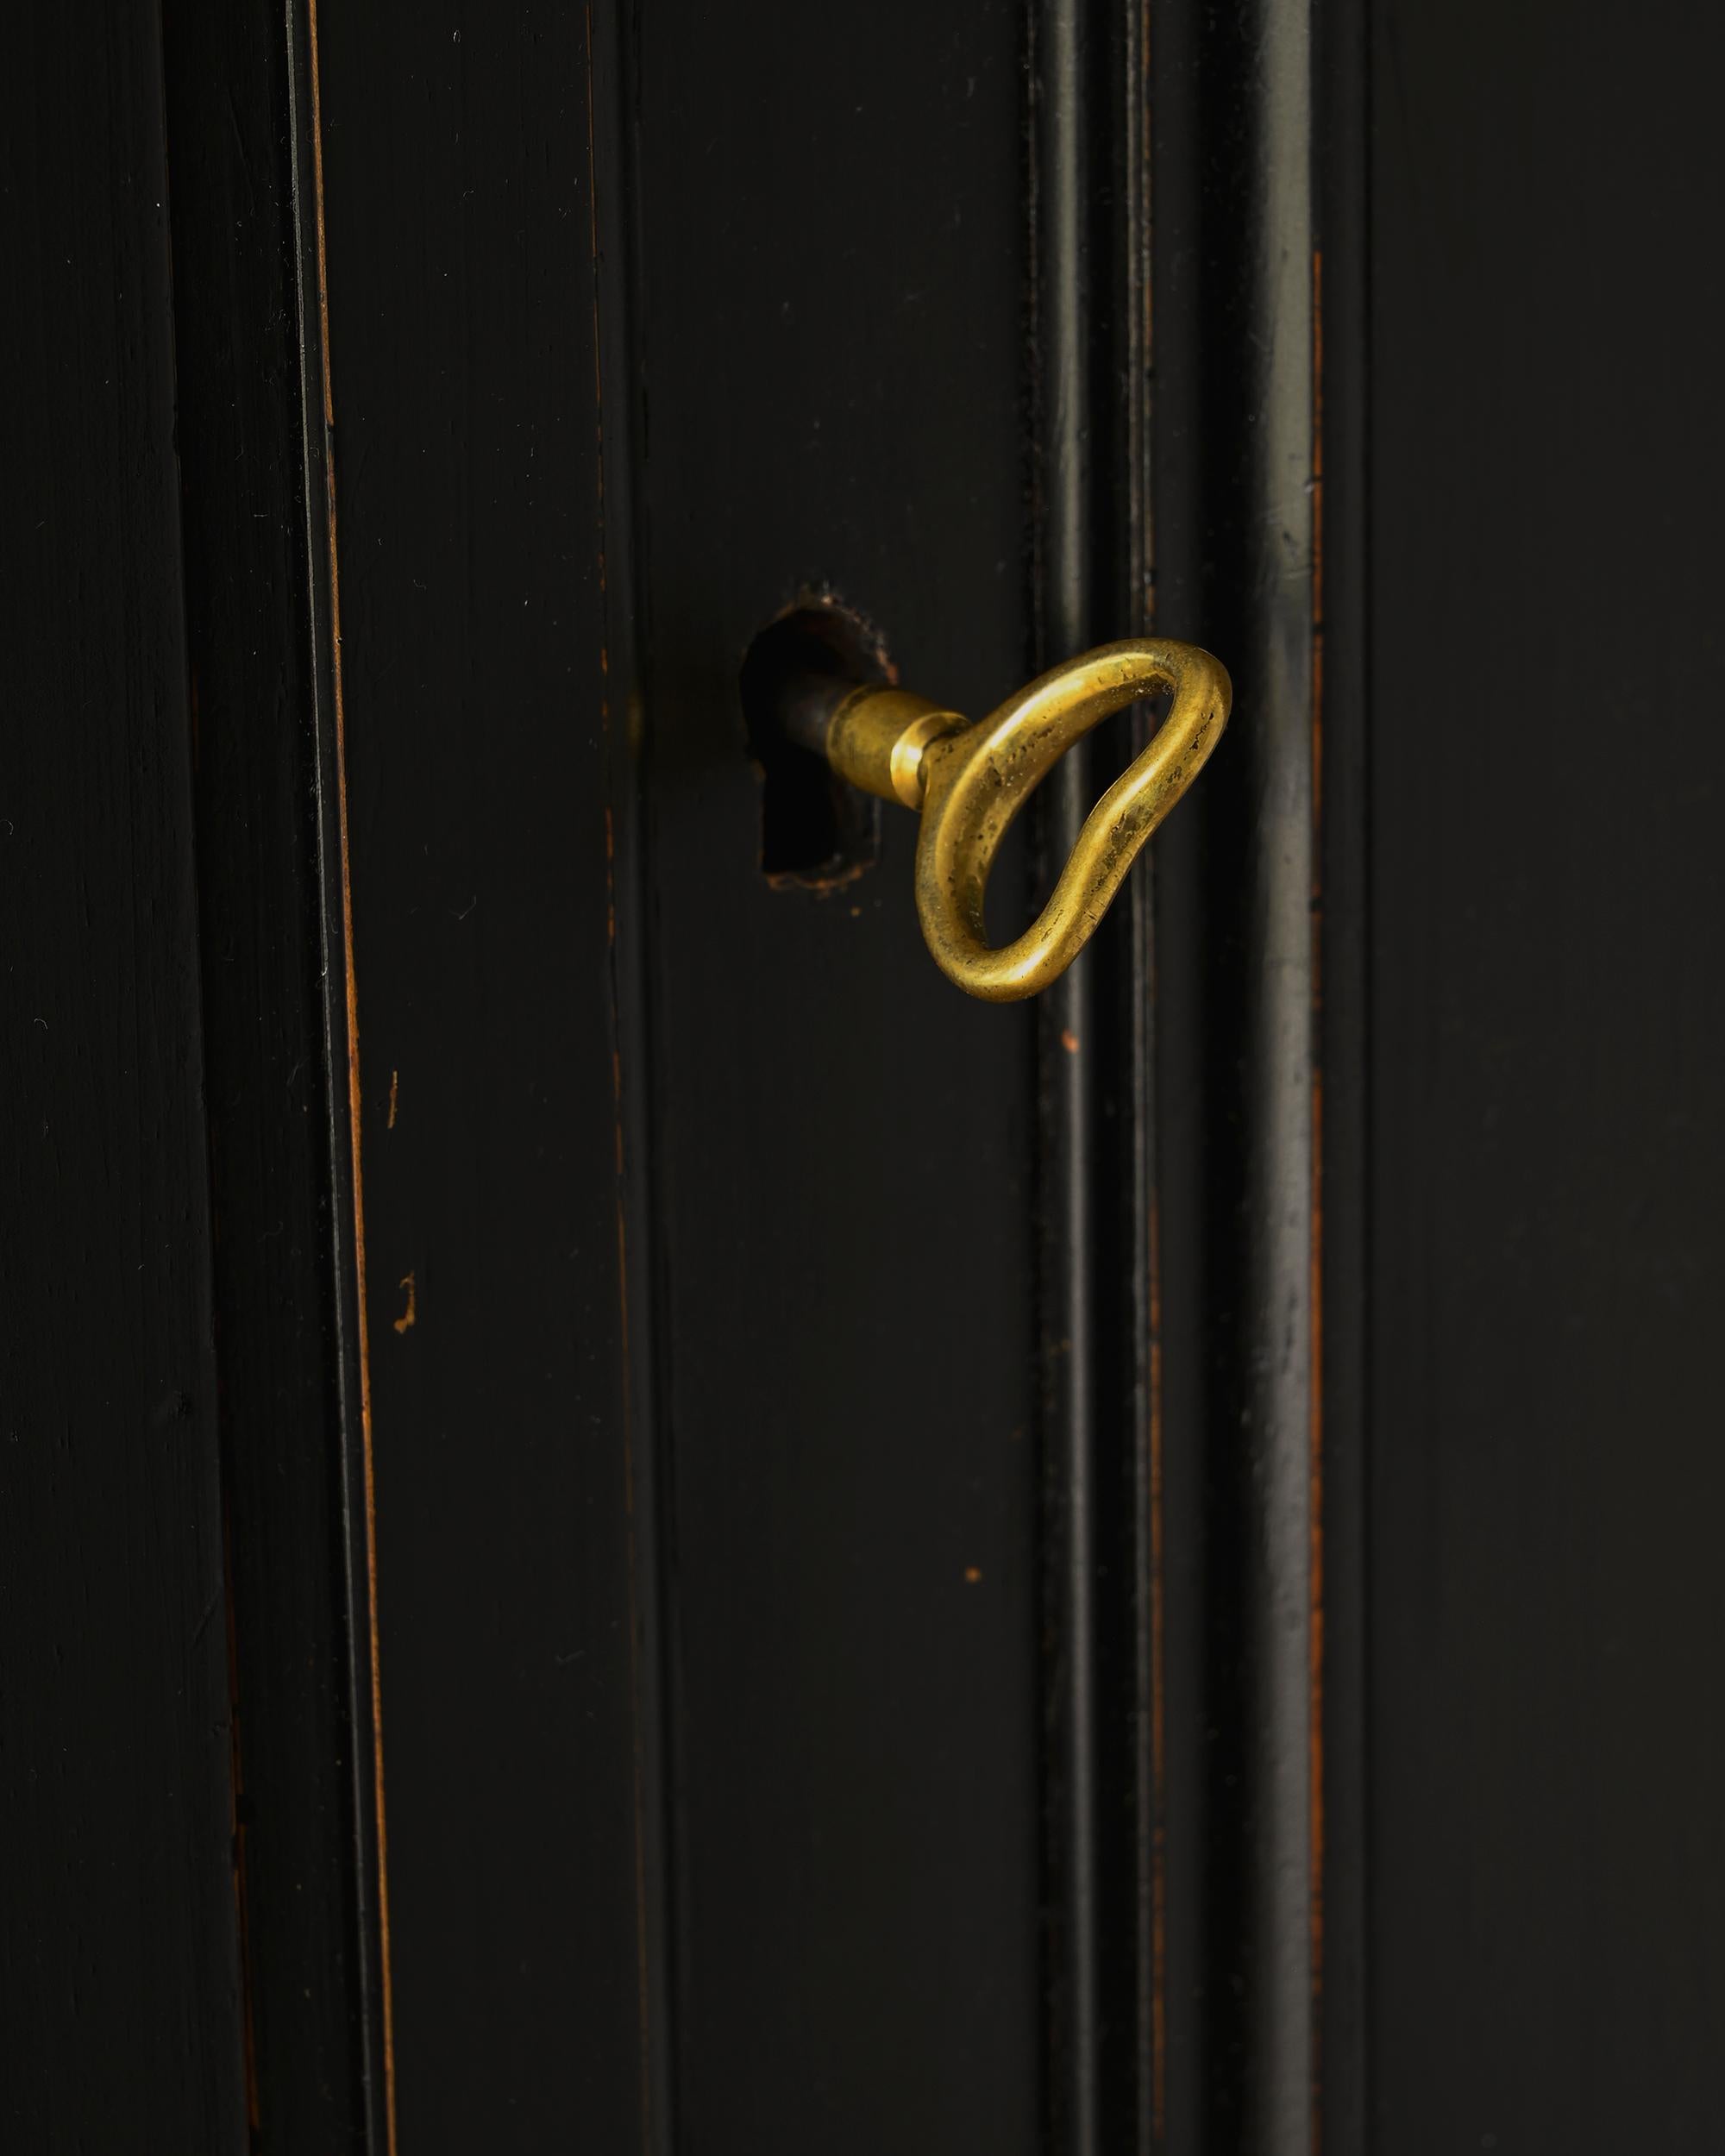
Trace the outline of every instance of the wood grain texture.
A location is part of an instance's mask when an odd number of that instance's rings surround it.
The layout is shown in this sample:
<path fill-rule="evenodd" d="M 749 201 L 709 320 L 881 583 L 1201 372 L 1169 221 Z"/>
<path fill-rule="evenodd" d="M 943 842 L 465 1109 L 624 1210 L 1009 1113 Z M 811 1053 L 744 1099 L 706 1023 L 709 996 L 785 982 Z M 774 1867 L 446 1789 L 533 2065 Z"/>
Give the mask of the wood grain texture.
<path fill-rule="evenodd" d="M 1398 2151 L 1710 2149 L 1725 2141 L 1719 1938 L 1725 1925 L 1725 1728 L 1716 1708 L 1725 1595 L 1716 1527 L 1725 1498 L 1715 1342 L 1725 1271 L 1720 965 L 1725 931 L 1717 500 L 1725 475 L 1725 310 L 1699 234 L 1722 180 L 1714 85 L 1725 47 L 1718 17 L 1680 5 L 1429 9 L 1383 0 L 1374 13 L 1371 245 L 1372 819 L 1371 1964 L 1373 2104 L 1378 2144 Z"/>
<path fill-rule="evenodd" d="M 1 154 L 13 313 L 6 341 L 5 401 L 14 423 L 3 581 L 9 624 L 0 849 L 5 881 L 6 1235 L 0 1253 L 4 1447 L 0 1449 L 0 1626 L 6 1641 L 5 1761 L 0 1791 L 6 1919 L 3 2112 L 10 2146 L 38 2153 L 144 2147 L 236 2153 L 245 2145 L 244 2072 L 233 1866 L 229 1724 L 190 775 L 192 723 L 184 646 L 160 49 L 154 12 L 74 5 L 24 18 L 11 40 L 18 84 Z"/>

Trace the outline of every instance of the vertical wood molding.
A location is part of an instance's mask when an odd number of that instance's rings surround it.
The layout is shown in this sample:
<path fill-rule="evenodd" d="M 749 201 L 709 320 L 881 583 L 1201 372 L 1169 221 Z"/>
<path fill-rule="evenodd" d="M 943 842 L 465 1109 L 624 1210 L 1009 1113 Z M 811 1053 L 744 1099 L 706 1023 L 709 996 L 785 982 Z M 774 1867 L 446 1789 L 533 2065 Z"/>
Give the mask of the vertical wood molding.
<path fill-rule="evenodd" d="M 361 2098 L 370 2156 L 395 2156 L 396 2097 L 384 1819 L 376 1527 L 358 1115 L 357 975 L 351 914 L 341 613 L 336 540 L 337 502 L 323 154 L 323 72 L 316 0 L 292 0 L 289 13 L 298 312 L 311 672 L 316 703 L 316 783 L 318 870 L 322 887 L 321 946 L 332 1285 L 337 1332 L 341 1444 L 342 1561 L 344 1569 L 348 1708 L 353 1739 L 347 1753 L 354 1837 L 353 1886 L 360 1977 Z"/>
<path fill-rule="evenodd" d="M 662 1422 L 662 1192 L 654 1138 L 655 1116 L 664 1097 L 654 1005 L 647 805 L 647 538 L 643 461 L 645 427 L 638 116 L 640 69 L 637 16 L 623 0 L 586 13 L 588 237 L 594 323 L 597 442 L 593 511 L 602 574 L 607 668 L 602 709 L 610 917 L 607 941 L 616 1142 L 616 1207 L 623 1438 L 627 1457 L 627 1566 L 631 1641 L 633 1821 L 642 2156 L 669 2156 L 677 2145 L 676 1906 L 670 1798 L 675 1772 L 674 1690 L 667 1557 L 666 1441 Z"/>
<path fill-rule="evenodd" d="M 1156 2133 L 1162 2078 L 1155 1661 L 1157 1652 L 1152 1341 L 1152 1214 L 1150 1081 L 1152 967 L 1151 883 L 1138 876 L 1080 960 L 1037 1001 L 1042 1392 L 1047 2109 L 1051 2146 L 1066 2156 L 1148 2149 Z M 1146 422 L 1149 234 L 1145 93 L 1146 22 L 1137 0 L 1046 0 L 1031 9 L 1032 463 L 1034 514 L 1033 664 L 1040 667 L 1149 627 L 1149 515 Z M 1147 736 L 1144 713 L 1131 713 L 1062 758 L 1036 807 L 1038 879 L 1045 889 L 1109 775 Z"/>
<path fill-rule="evenodd" d="M 1310 9 L 1289 0 L 1265 0 L 1250 18 L 1248 180 L 1243 205 L 1244 332 L 1252 357 L 1239 502 L 1244 613 L 1238 670 L 1245 687 L 1241 758 L 1249 832 L 1245 923 L 1247 1003 L 1243 1030 L 1245 1295 L 1238 1416 L 1245 1457 L 1243 1548 L 1246 1992 L 1243 2097 L 1245 2146 L 1257 2156 L 1304 2156 L 1313 2130 L 1312 1622 L 1314 1195 L 1314 1122 L 1315 442 Z"/>
<path fill-rule="evenodd" d="M 350 1289 L 353 1209 L 346 1136 L 345 943 L 322 806 L 333 786 L 320 320 L 315 243 L 299 213 L 310 193 L 299 20 L 178 0 L 163 13 L 186 624 L 196 714 L 194 771 L 209 1158 L 216 1225 L 214 1286 L 235 1706 L 235 1842 L 244 1945 L 251 2119 L 267 2147 L 381 2147 L 372 2099 L 379 1968 L 367 1940 L 377 1868 L 360 1777 L 370 1777 L 369 1708 L 362 1680 L 370 1603 L 349 1549 L 354 1300 Z"/>
<path fill-rule="evenodd" d="M 1101 2004 L 1097 1653 L 1095 1586 L 1099 1434 L 1096 1360 L 1093 1067 L 1101 1050 L 1095 1031 L 1097 956 L 1087 952 L 1038 1001 L 1044 1606 L 1047 2092 L 1051 2145 L 1063 2156 L 1099 2156 L 1101 2132 Z M 1090 318 L 1093 134 L 1088 78 L 1094 28 L 1088 0 L 1039 0 L 1032 8 L 1031 173 L 1033 347 L 1037 666 L 1051 665 L 1095 642 L 1098 605 L 1093 536 Z M 1063 757 L 1038 803 L 1038 851 L 1043 878 L 1070 854 L 1088 809 L 1088 748 Z"/>
<path fill-rule="evenodd" d="M 1161 1209 L 1164 1225 L 1170 1537 L 1185 1544 L 1170 1610 L 1170 1851 L 1176 2063 L 1169 2145 L 1306 2156 L 1314 2135 L 1316 1588 L 1317 1210 L 1315 1125 L 1317 425 L 1311 9 L 1259 0 L 1222 16 L 1181 3 L 1163 7 L 1156 27 L 1157 353 L 1156 473 L 1159 628 L 1216 649 L 1235 678 L 1234 718 L 1189 820 L 1168 833 L 1158 860 Z"/>

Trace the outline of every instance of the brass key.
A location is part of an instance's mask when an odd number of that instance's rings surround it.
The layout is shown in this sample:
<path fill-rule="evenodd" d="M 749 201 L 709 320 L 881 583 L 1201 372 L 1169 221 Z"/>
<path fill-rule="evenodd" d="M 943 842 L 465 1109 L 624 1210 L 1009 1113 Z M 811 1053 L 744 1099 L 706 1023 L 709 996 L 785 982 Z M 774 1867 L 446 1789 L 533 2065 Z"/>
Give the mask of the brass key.
<path fill-rule="evenodd" d="M 875 683 L 853 687 L 837 680 L 804 698 L 787 718 L 792 732 L 853 785 L 922 814 L 914 875 L 919 914 L 930 952 L 946 975 L 969 994 L 1000 1002 L 1036 994 L 1064 972 L 1095 930 L 1140 849 L 1197 775 L 1221 734 L 1231 706 L 1230 677 L 1218 661 L 1195 645 L 1137 638 L 1099 647 L 1041 675 L 978 723 L 922 697 Z M 987 881 L 1005 833 L 1032 791 L 1067 749 L 1106 718 L 1152 693 L 1172 689 L 1172 708 L 1150 743 L 1090 812 L 1043 912 L 1026 931 L 999 948 L 987 943 L 983 912 Z"/>

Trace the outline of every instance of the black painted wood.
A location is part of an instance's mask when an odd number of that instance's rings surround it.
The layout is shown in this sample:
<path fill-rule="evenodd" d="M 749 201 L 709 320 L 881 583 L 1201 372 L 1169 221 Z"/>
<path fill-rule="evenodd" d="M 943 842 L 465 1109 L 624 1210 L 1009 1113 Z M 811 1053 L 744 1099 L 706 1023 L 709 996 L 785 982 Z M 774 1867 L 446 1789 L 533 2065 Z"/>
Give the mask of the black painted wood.
<path fill-rule="evenodd" d="M 1316 1120 L 1317 845 L 1316 486 L 1320 462 L 1310 10 L 1277 4 L 1226 9 L 1169 4 L 1153 28 L 1156 388 L 1153 454 L 1157 627 L 1216 650 L 1234 680 L 1233 717 L 1203 780 L 1157 843 L 1157 1154 L 1164 1450 L 1167 2146 L 1304 2156 L 1316 2131 L 1314 1799 L 1314 1510 L 1319 1452 Z"/>
<path fill-rule="evenodd" d="M 334 744 L 326 667 L 316 628 L 327 608 L 315 249 L 295 200 L 312 193 L 292 22 L 265 11 L 175 0 L 163 22 L 186 620 L 192 700 L 208 1147 L 215 1225 L 215 1299 L 236 1727 L 235 1768 L 254 2144 L 259 2149 L 360 2148 L 383 2124 L 370 1822 L 368 1626 L 362 1547 L 354 1547 L 348 1501 L 359 1443 L 350 1288 L 352 1196 L 347 1176 L 345 1013 L 328 782 Z"/>
<path fill-rule="evenodd" d="M 1077 964 L 1038 1000 L 1038 1292 L 1042 1359 L 1044 1955 L 1048 2145 L 1078 2156 L 1154 2146 L 1164 2095 L 1155 1934 L 1162 1890 L 1156 1706 L 1157 1443 L 1152 1360 L 1154 1182 L 1150 1100 L 1153 972 L 1150 877 L 1135 877 Z M 1148 453 L 1150 210 L 1147 19 L 1139 5 L 1052 0 L 1030 9 L 1033 604 L 1034 661 L 1039 667 L 1151 625 Z M 1096 798 L 1148 735 L 1151 714 L 1126 713 L 1062 758 L 1034 811 L 1034 903 L 1045 897 Z"/>
<path fill-rule="evenodd" d="M 319 17 L 321 105 L 368 1326 L 395 2115 L 402 2148 L 534 2150 L 578 2138 L 614 2151 L 661 2145 L 652 1916 L 650 1495 L 630 1357 L 649 1313 L 627 1300 L 640 1222 L 624 1207 L 643 1134 L 616 932 L 624 903 L 614 849 L 630 749 L 628 546 L 614 519 L 609 430 L 627 391 L 602 375 L 600 302 L 614 287 L 595 246 L 618 180 L 616 125 L 595 150 L 593 49 L 580 15 L 403 7 Z"/>
<path fill-rule="evenodd" d="M 1399 2150 L 1715 2148 L 1725 2136 L 1718 2057 L 1725 2002 L 1716 1945 L 1725 1915 L 1725 1735 L 1715 1702 L 1725 1608 L 1714 1527 L 1723 1501 L 1714 1323 L 1722 1293 L 1719 955 L 1725 902 L 1716 809 L 1722 781 L 1716 498 L 1725 468 L 1725 304 L 1697 248 L 1699 208 L 1719 196 L 1718 17 L 1683 6 L 1429 9 L 1381 0 L 1373 16 L 1371 247 L 1371 1960 L 1372 2111 L 1377 2145 Z"/>
<path fill-rule="evenodd" d="M 3 156 L 9 317 L 3 392 L 13 423 L 3 579 L 9 625 L 0 853 L 5 876 L 6 1234 L 0 1246 L 0 1396 L 4 1401 L 0 1614 L 6 1645 L 6 1725 L 0 1820 L 5 1871 L 3 2119 L 8 2146 L 40 2153 L 148 2146 L 237 2153 L 246 2144 L 245 2057 L 238 1959 L 210 1213 L 205 1170 L 191 770 L 193 724 L 184 630 L 160 41 L 154 13 L 71 5 L 22 20 L 10 39 L 16 82 Z"/>
<path fill-rule="evenodd" d="M 911 903 L 913 819 L 886 808 L 879 865 L 831 893 L 773 888 L 755 866 L 759 805 L 735 683 L 749 639 L 805 583 L 826 582 L 879 623 L 905 681 L 981 712 L 1024 678 L 1029 654 L 1020 20 L 1009 7 L 806 9 L 775 3 L 737 15 L 681 9 L 643 13 L 639 147 L 646 588 L 652 621 L 643 723 L 649 766 L 656 1167 L 662 1228 L 662 1413 L 670 1474 L 668 1598 L 674 1628 L 681 2123 L 691 2151 L 1032 2150 L 1039 2140 L 1037 1370 L 1031 1182 L 1032 1017 L 956 997 L 926 958 Z"/>
<path fill-rule="evenodd" d="M 1329 0 L 1314 22 L 1314 89 L 1319 476 L 1315 530 L 1318 943 L 1315 986 L 1318 1074 L 1316 1259 L 1318 1384 L 1317 1558 L 1319 1797 L 1315 1866 L 1318 2143 L 1326 2156 L 1364 2156 L 1372 2145 L 1367 2109 L 1370 1994 L 1366 1948 L 1370 1818 L 1367 1705 L 1370 1551 L 1366 1529 L 1371 1357 L 1370 881 L 1373 834 L 1369 790 L 1371 743 L 1369 210 L 1371 0 Z"/>
<path fill-rule="evenodd" d="M 1716 686 L 1709 518 L 1725 319 L 1679 211 L 1715 188 L 1706 17 L 1358 0 L 1302 10 L 1094 6 L 325 12 L 167 4 L 162 28 L 70 9 L 28 24 L 6 176 L 20 455 L 8 534 L 9 1206 L 4 1294 L 8 2128 L 22 2147 L 286 2150 L 1151 2151 L 1713 2148 L 1722 1896 L 1709 1318 L 1718 1294 Z M 869 617 L 906 680 L 979 711 L 1067 644 L 1137 627 L 1212 642 L 1239 690 L 1226 745 L 1092 959 L 1043 1014 L 966 1004 L 928 965 L 911 908 L 912 819 L 888 807 L 844 880 L 768 876 L 737 672 L 778 609 L 829 589 Z M 1091 787 L 1076 766 L 1043 850 Z"/>

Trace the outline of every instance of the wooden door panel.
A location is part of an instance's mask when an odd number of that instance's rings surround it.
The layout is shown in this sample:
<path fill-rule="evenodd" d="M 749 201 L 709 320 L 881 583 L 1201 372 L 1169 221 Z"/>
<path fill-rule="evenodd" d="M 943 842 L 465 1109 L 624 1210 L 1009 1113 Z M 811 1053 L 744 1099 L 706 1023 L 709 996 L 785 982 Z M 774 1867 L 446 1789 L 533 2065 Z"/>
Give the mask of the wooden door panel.
<path fill-rule="evenodd" d="M 1717 155 L 1703 89 L 1721 50 L 1712 19 L 1671 7 L 1640 17 L 1542 7 L 1452 13 L 1440 34 L 1421 9 L 1378 9 L 1372 179 L 1372 1369 L 1370 1639 L 1374 2134 L 1396 2149 L 1711 2147 L 1725 2131 L 1714 2065 L 1725 2005 L 1710 1948 L 1722 1919 L 1725 1745 L 1711 1702 L 1725 1610 L 1709 1526 L 1722 1499 L 1710 1340 L 1722 1279 L 1717 963 L 1725 894 L 1712 807 L 1719 780 L 1716 555 L 1708 505 L 1725 458 L 1718 400 L 1725 318 L 1715 281 L 1695 274 L 1686 207 L 1717 191 Z"/>
<path fill-rule="evenodd" d="M 643 18 L 638 90 L 640 517 L 645 648 L 640 716 L 647 793 L 646 975 L 653 1056 L 658 1408 L 666 1466 L 665 1567 L 673 1669 L 678 2040 L 684 2130 L 692 2150 L 1033 2146 L 1038 2128 L 1036 1337 L 1029 1176 L 1034 1075 L 1030 1013 L 955 997 L 924 951 L 910 903 L 913 818 L 887 807 L 876 865 L 829 890 L 771 884 L 761 869 L 762 786 L 748 758 L 737 678 L 750 639 L 804 588 L 827 587 L 877 625 L 905 680 L 982 711 L 1024 676 L 1027 656 L 1019 53 L 1010 13 L 837 9 L 812 32 L 804 11 L 768 5 L 737 17 L 681 11 Z"/>
<path fill-rule="evenodd" d="M 8 1951 L 6 2119 L 22 2148 L 447 2150 L 1220 2156 L 1715 2146 L 1722 1900 L 1709 1329 L 1719 1270 L 1717 689 L 1711 512 L 1724 317 L 1705 256 L 1719 30 L 1698 10 L 1107 0 L 838 7 L 171 5 L 159 22 L 33 21 L 6 157 L 17 478 L 9 538 L 12 1208 L 5 1248 Z M 1076 646 L 1151 630 L 1211 645 L 1234 676 L 1229 731 L 1078 968 L 1035 1007 L 972 1003 L 940 977 L 915 924 L 913 816 L 853 802 L 832 848 L 759 691 L 758 636 L 792 606 L 825 606 L 905 683 L 977 715 Z M 1062 766 L 994 879 L 999 928 L 1044 887 L 1145 711 Z"/>

